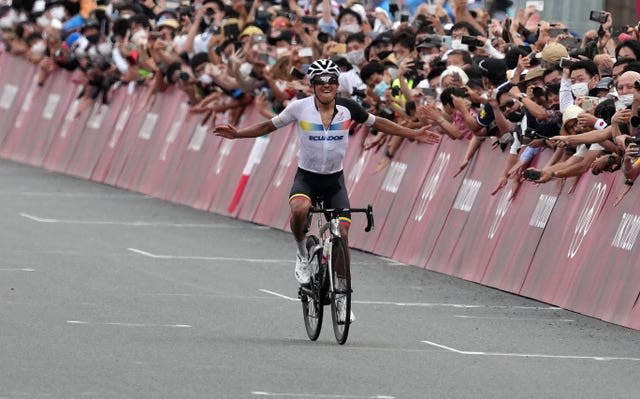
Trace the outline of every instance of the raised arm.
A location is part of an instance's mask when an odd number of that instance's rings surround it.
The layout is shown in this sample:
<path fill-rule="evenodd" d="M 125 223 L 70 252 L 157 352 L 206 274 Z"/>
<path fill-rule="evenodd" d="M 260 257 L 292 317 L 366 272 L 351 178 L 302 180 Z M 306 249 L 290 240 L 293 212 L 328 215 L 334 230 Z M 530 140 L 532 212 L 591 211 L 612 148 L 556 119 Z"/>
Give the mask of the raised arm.
<path fill-rule="evenodd" d="M 276 127 L 271 120 L 267 120 L 238 130 L 233 126 L 229 125 L 221 125 L 215 126 L 213 132 L 215 135 L 230 139 L 253 138 L 266 135 L 276 130 Z"/>

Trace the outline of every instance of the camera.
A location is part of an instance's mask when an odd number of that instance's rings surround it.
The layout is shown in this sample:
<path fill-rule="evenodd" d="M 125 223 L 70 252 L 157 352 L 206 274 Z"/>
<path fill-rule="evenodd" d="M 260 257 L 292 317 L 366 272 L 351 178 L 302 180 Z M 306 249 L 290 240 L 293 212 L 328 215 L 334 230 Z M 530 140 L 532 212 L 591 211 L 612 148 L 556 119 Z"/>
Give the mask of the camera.
<path fill-rule="evenodd" d="M 532 92 L 533 96 L 536 97 L 544 97 L 545 95 L 546 94 L 544 89 L 536 86 L 537 87 L 533 87 Z"/>
<path fill-rule="evenodd" d="M 452 88 L 451 94 L 457 97 L 463 97 L 463 98 L 468 96 L 468 93 L 466 88 Z"/>
<path fill-rule="evenodd" d="M 387 108 L 383 108 L 378 110 L 378 116 L 388 120 L 394 120 L 395 116 L 395 114 L 392 109 Z"/>
<path fill-rule="evenodd" d="M 636 80 L 634 83 L 634 87 L 636 90 L 640 90 L 640 80 Z"/>
<path fill-rule="evenodd" d="M 562 68 L 571 68 L 575 62 L 576 61 L 572 61 L 570 58 L 566 57 L 562 57 L 560 60 L 559 66 Z"/>
<path fill-rule="evenodd" d="M 296 67 L 292 67 L 290 74 L 296 79 L 300 80 L 304 79 L 306 75 Z"/>
<path fill-rule="evenodd" d="M 181 71 L 178 76 L 179 79 L 186 82 L 187 81 L 191 78 L 190 77 L 188 73 L 183 71 Z"/>
<path fill-rule="evenodd" d="M 462 36 L 461 41 L 462 44 L 465 44 L 470 46 L 481 47 L 485 44 L 474 36 Z"/>
<path fill-rule="evenodd" d="M 625 146 L 626 147 L 627 147 L 632 144 L 640 145 L 640 137 L 627 137 L 624 142 Z"/>
<path fill-rule="evenodd" d="M 210 17 L 214 15 L 215 13 L 215 12 L 212 8 L 208 8 L 205 13 L 206 13 L 206 15 Z"/>
<path fill-rule="evenodd" d="M 597 22 L 601 24 L 603 24 L 607 21 L 608 15 L 602 11 L 593 10 L 590 13 L 590 17 L 588 18 L 592 21 Z"/>
<path fill-rule="evenodd" d="M 314 16 L 308 16 L 306 15 L 301 17 L 301 20 L 303 24 L 316 25 L 318 24 L 318 17 Z"/>
<path fill-rule="evenodd" d="M 536 181 L 540 179 L 541 175 L 541 172 L 533 169 L 527 169 L 523 171 L 522 175 L 524 179 L 532 181 Z"/>
<path fill-rule="evenodd" d="M 402 11 L 400 15 L 400 21 L 401 23 L 405 23 L 409 21 L 409 15 L 408 11 Z"/>

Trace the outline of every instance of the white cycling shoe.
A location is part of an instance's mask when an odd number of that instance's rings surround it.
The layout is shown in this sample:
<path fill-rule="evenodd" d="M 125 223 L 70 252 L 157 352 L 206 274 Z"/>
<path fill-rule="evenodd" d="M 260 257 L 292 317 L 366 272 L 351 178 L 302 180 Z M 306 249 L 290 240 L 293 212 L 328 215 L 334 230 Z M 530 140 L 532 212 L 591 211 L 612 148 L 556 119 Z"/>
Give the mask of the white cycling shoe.
<path fill-rule="evenodd" d="M 345 297 L 341 297 L 336 300 L 337 315 L 338 317 L 338 323 L 344 324 L 346 317 L 346 310 Z M 356 319 L 354 314 L 353 311 L 350 311 L 350 323 L 353 323 Z"/>
<path fill-rule="evenodd" d="M 310 278 L 311 272 L 309 263 L 308 259 L 305 258 L 299 255 L 297 255 L 296 261 L 295 272 L 294 272 L 296 280 L 301 284 L 307 284 L 310 282 Z"/>

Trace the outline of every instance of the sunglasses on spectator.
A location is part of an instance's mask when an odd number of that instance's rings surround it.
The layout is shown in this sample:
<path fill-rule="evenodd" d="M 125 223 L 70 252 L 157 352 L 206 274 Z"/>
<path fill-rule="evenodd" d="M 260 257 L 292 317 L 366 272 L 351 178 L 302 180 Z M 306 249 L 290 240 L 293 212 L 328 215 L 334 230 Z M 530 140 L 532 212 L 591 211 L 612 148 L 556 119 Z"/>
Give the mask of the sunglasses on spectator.
<path fill-rule="evenodd" d="M 339 83 L 338 78 L 333 76 L 319 76 L 314 78 L 311 82 L 314 85 L 325 85 L 323 84 L 338 85 Z"/>
<path fill-rule="evenodd" d="M 503 105 L 499 106 L 500 111 L 504 112 L 505 111 L 509 108 L 511 108 L 515 103 L 515 102 L 512 98 L 505 103 Z"/>

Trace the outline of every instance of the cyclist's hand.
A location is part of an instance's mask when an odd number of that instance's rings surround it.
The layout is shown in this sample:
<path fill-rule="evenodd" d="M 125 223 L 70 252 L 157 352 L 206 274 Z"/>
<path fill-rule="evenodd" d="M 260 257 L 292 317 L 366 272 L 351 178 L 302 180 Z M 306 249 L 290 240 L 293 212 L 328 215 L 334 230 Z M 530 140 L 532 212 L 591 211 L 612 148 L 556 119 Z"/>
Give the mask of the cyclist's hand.
<path fill-rule="evenodd" d="M 418 135 L 417 133 L 416 139 L 420 142 L 428 144 L 435 144 L 439 143 L 440 139 L 440 134 L 434 132 L 429 130 L 429 126 L 424 126 L 417 131 Z"/>
<path fill-rule="evenodd" d="M 236 138 L 237 132 L 237 131 L 233 126 L 227 125 L 219 125 L 214 127 L 213 132 L 215 135 L 223 137 L 228 139 L 232 139 Z"/>

